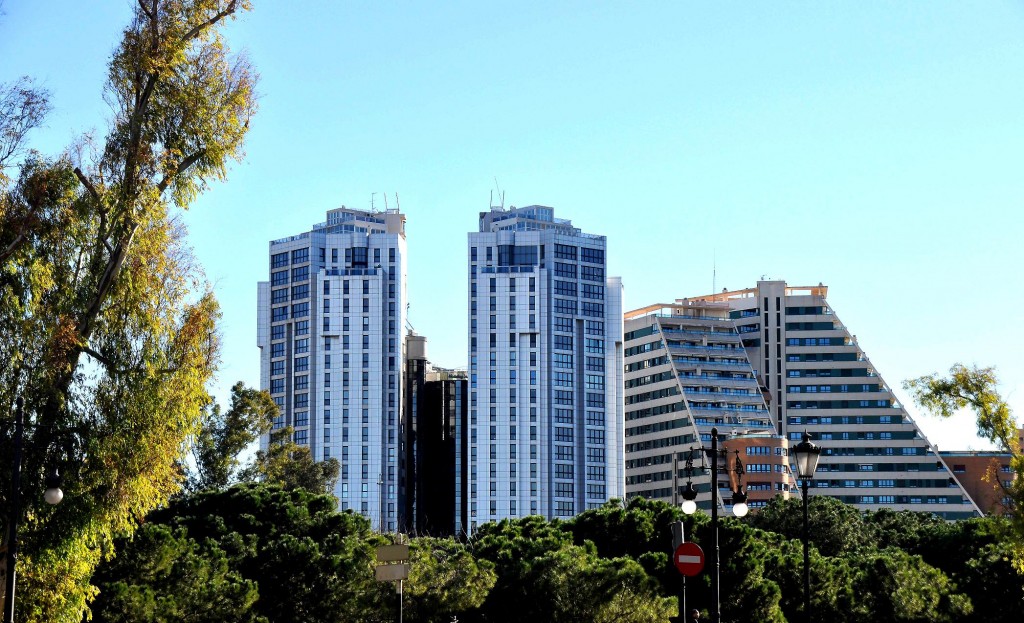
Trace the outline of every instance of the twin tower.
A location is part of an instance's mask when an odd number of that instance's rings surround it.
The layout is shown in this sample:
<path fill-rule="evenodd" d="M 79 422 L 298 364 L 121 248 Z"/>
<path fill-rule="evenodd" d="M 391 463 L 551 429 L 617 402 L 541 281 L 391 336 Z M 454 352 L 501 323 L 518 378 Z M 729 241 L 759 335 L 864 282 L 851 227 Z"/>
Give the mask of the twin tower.
<path fill-rule="evenodd" d="M 270 242 L 269 279 L 258 286 L 258 345 L 261 350 L 261 387 L 268 390 L 280 409 L 274 428 L 290 427 L 296 443 L 308 446 L 316 461 L 336 457 L 342 469 L 334 491 L 341 507 L 365 515 L 377 529 L 439 534 L 471 532 L 479 523 L 533 514 L 566 518 L 630 494 L 677 502 L 681 479 L 692 478 L 702 505 L 728 503 L 735 481 L 712 484 L 706 469 L 685 473 L 679 462 L 688 450 L 709 442 L 712 427 L 746 466 L 745 487 L 755 508 L 772 496 L 794 492 L 786 446 L 807 430 L 824 449 L 813 491 L 867 508 L 888 507 L 930 511 L 951 519 L 977 514 L 977 508 L 889 390 L 825 300 L 826 287 L 790 288 L 784 282 L 762 281 L 753 289 L 678 300 L 622 314 L 622 280 L 607 275 L 607 237 L 585 233 L 547 207 L 531 206 L 481 212 L 478 230 L 468 235 L 468 365 L 458 370 L 434 369 L 427 360 L 425 338 L 406 332 L 406 217 L 396 209 L 377 213 L 339 207 L 308 232 Z"/>

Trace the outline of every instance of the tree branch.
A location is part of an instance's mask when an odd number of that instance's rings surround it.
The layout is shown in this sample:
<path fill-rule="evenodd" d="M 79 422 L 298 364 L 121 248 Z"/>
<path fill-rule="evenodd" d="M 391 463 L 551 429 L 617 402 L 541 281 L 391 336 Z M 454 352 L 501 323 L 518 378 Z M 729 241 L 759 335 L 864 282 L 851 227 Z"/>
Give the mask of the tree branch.
<path fill-rule="evenodd" d="M 140 8 L 143 12 L 150 20 L 156 20 L 155 11 L 155 1 L 154 4 L 154 9 L 152 10 L 147 7 L 144 0 L 138 0 L 138 4 Z"/>
<path fill-rule="evenodd" d="M 87 346 L 82 346 L 81 348 L 82 352 L 88 355 L 94 359 L 105 365 L 109 369 L 114 368 L 113 364 L 108 358 L 91 348 Z"/>
<path fill-rule="evenodd" d="M 128 188 L 126 194 L 130 197 L 134 192 L 134 178 L 137 159 L 141 141 L 141 128 L 143 115 L 148 105 L 148 101 L 152 95 L 159 75 L 156 71 L 148 74 L 146 83 L 141 94 L 136 101 L 135 109 L 129 122 L 129 147 L 126 160 L 125 175 Z"/>
<path fill-rule="evenodd" d="M 28 234 L 32 228 L 33 223 L 39 225 L 36 214 L 41 208 L 30 196 L 27 200 L 29 208 L 28 212 L 21 221 L 16 235 L 9 245 L 0 252 L 0 262 L 4 262 L 12 256 L 22 244 L 28 240 Z"/>
<path fill-rule="evenodd" d="M 225 17 L 234 13 L 237 8 L 237 0 L 232 0 L 224 10 L 216 14 L 208 20 L 199 24 L 189 31 L 183 36 L 182 41 L 188 41 L 195 38 L 204 30 L 212 26 Z"/>
<path fill-rule="evenodd" d="M 206 154 L 205 148 L 186 157 L 179 163 L 174 172 L 167 175 L 160 181 L 157 188 L 161 194 L 177 176 L 183 173 L 197 161 Z"/>
<path fill-rule="evenodd" d="M 131 370 L 127 368 L 118 368 L 105 356 L 87 346 L 83 346 L 80 351 L 84 353 L 103 364 L 110 372 L 117 373 L 124 373 Z M 175 367 L 171 368 L 160 368 L 156 370 L 157 373 L 162 374 L 168 374 L 176 372 L 180 368 Z"/>
<path fill-rule="evenodd" d="M 92 197 L 98 202 L 100 202 L 101 198 L 97 190 L 90 180 L 86 177 L 79 167 L 75 167 L 73 171 L 78 179 L 89 192 Z M 102 210 L 102 203 L 100 207 Z"/>
<path fill-rule="evenodd" d="M 0 263 L 5 262 L 17 249 L 24 241 L 26 238 L 24 232 L 20 232 L 14 239 L 0 254 Z"/>
<path fill-rule="evenodd" d="M 76 327 L 80 337 L 84 340 L 88 340 L 93 330 L 95 321 L 108 294 L 119 274 L 126 258 L 128 249 L 131 245 L 137 230 L 137 226 L 129 226 L 128 233 L 118 244 L 107 263 L 106 269 L 99 283 L 96 288 L 96 292 L 87 310 Z"/>

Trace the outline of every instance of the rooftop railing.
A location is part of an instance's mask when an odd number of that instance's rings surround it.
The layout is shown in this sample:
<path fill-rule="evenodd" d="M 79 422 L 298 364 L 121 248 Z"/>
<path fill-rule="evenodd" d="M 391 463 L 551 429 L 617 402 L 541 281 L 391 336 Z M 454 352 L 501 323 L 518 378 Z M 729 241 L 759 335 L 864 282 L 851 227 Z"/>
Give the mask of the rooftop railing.
<path fill-rule="evenodd" d="M 538 267 L 534 265 L 518 265 L 516 266 L 501 266 L 497 267 L 491 266 L 485 266 L 480 268 L 479 271 L 482 274 L 487 274 L 522 273 L 533 273 Z"/>
<path fill-rule="evenodd" d="M 705 336 L 726 336 L 736 338 L 740 337 L 736 331 L 729 331 L 711 330 L 701 331 L 677 329 L 662 328 L 662 332 L 665 333 Z"/>
<path fill-rule="evenodd" d="M 326 269 L 323 271 L 326 276 L 363 276 L 376 275 L 382 273 L 382 270 L 377 268 L 361 268 L 339 269 L 336 268 L 332 269 Z"/>
<path fill-rule="evenodd" d="M 271 241 L 271 246 L 285 243 L 297 240 L 304 239 L 309 237 L 309 231 L 301 234 L 296 235 Z"/>

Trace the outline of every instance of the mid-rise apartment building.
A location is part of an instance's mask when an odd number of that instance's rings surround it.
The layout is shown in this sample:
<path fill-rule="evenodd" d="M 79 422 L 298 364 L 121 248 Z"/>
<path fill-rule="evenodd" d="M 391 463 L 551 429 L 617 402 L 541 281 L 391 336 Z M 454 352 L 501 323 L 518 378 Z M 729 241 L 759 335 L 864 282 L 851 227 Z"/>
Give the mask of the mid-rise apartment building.
<path fill-rule="evenodd" d="M 1016 478 L 1012 465 L 1013 456 L 1010 452 L 997 450 L 940 450 L 940 454 L 964 489 L 984 514 L 1002 515 L 1013 509 L 1014 503 L 1010 494 Z M 1018 430 L 1018 447 L 1024 447 L 1024 427 Z"/>
<path fill-rule="evenodd" d="M 469 529 L 482 522 L 535 514 L 551 517 L 568 517 L 624 494 L 623 437 L 621 280 L 607 276 L 607 242 L 604 236 L 584 233 L 567 220 L 555 218 L 552 207 L 530 206 L 522 208 L 494 208 L 479 215 L 479 231 L 469 234 L 468 247 L 470 420 L 468 430 Z"/>
<path fill-rule="evenodd" d="M 341 509 L 351 509 L 369 518 L 377 530 L 396 530 L 399 518 L 400 459 L 402 420 L 406 263 L 405 216 L 395 209 L 377 213 L 342 207 L 328 212 L 326 221 L 313 226 L 309 231 L 270 242 L 268 280 L 258 284 L 257 343 L 261 350 L 261 387 L 268 390 L 281 410 L 273 428 L 293 427 L 294 442 L 309 447 L 315 460 L 338 458 L 342 469 L 334 491 Z M 265 435 L 260 444 L 266 449 L 270 438 Z"/>
<path fill-rule="evenodd" d="M 656 304 L 625 314 L 625 458 L 627 494 L 679 504 L 679 490 L 689 477 L 698 491 L 697 504 L 702 507 L 731 504 L 732 492 L 741 486 L 749 493 L 748 506 L 758 509 L 775 495 L 789 496 L 790 483 L 786 441 L 777 434 L 758 383 L 726 303 L 701 301 L 680 301 L 673 304 Z M 708 461 L 703 452 L 710 446 L 712 430 L 716 428 L 729 459 L 722 464 L 735 471 L 737 456 L 747 472 L 742 480 L 728 471 L 721 471 L 717 488 L 713 489 Z M 688 457 L 691 469 L 687 472 Z"/>
<path fill-rule="evenodd" d="M 931 512 L 949 520 L 975 516 L 979 511 L 937 449 L 928 441 L 826 299 L 827 286 L 791 287 L 783 281 L 758 281 L 757 287 L 687 299 L 692 302 L 725 304 L 756 376 L 761 380 L 777 433 L 795 444 L 806 430 L 823 449 L 816 476 L 810 484 L 812 495 L 828 495 L 867 510 L 886 508 Z"/>

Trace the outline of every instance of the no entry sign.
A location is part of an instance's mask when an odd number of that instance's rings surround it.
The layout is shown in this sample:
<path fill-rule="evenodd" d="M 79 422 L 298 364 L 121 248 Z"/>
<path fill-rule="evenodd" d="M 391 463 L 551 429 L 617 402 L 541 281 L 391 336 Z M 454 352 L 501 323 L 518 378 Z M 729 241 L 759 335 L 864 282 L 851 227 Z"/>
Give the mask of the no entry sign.
<path fill-rule="evenodd" d="M 704 566 L 704 554 L 701 548 L 693 542 L 684 542 L 675 549 L 673 556 L 673 563 L 682 575 L 689 577 L 697 576 L 702 570 Z"/>

